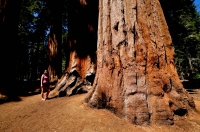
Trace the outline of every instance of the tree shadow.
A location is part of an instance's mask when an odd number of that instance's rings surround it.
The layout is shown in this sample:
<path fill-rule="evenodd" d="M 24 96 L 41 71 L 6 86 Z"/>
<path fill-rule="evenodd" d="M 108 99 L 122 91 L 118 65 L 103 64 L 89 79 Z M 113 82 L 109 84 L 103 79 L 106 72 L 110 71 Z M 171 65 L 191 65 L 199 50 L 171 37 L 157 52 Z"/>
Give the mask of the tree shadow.
<path fill-rule="evenodd" d="M 190 79 L 192 80 L 184 81 L 182 83 L 185 89 L 200 89 L 200 80 L 198 79 Z"/>
<path fill-rule="evenodd" d="M 40 94 L 41 92 L 40 84 L 40 80 L 27 80 L 23 79 L 25 80 L 19 80 L 14 83 L 13 87 L 8 90 L 3 94 L 7 96 L 6 97 L 1 99 L 0 100 L 0 104 L 9 102 L 13 102 L 14 100 L 14 102 L 21 101 L 21 98 L 19 97 L 26 97 Z M 54 88 L 54 86 L 53 84 L 50 88 L 50 90 Z"/>
<path fill-rule="evenodd" d="M 191 79 L 193 80 L 183 81 L 182 83 L 185 89 L 191 94 L 198 94 L 196 90 L 200 89 L 200 80 L 198 79 Z"/>

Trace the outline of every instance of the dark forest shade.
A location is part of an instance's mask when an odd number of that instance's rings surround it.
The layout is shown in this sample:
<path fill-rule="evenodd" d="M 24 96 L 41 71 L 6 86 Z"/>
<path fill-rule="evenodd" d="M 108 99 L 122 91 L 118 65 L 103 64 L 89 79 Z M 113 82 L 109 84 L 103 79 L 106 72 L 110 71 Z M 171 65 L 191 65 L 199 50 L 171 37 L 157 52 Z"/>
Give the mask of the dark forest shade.
<path fill-rule="evenodd" d="M 8 89 L 8 88 L 12 88 L 13 83 L 14 85 L 16 74 L 15 76 L 16 70 L 15 72 L 16 64 L 17 54 L 16 54 L 19 49 L 18 48 L 19 43 L 17 35 L 18 33 L 18 24 L 19 20 L 21 3 L 23 1 L 19 0 L 1 0 L 0 7 L 0 38 L 2 47 L 0 49 L 0 59 L 1 67 L 0 65 L 1 73 L 1 85 L 0 87 Z"/>

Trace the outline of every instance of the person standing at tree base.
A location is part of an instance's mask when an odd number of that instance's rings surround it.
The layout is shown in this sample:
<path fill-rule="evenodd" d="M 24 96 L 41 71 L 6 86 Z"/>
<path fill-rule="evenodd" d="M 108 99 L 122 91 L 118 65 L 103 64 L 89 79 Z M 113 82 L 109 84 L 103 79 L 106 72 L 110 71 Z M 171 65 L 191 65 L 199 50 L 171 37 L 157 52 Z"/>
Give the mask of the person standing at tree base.
<path fill-rule="evenodd" d="M 46 70 L 44 70 L 44 74 L 42 74 L 41 79 L 41 92 L 42 100 L 45 101 L 47 99 L 50 92 L 49 84 L 49 80 L 48 71 Z M 47 92 L 46 94 L 46 98 L 44 98 L 44 93 Z"/>

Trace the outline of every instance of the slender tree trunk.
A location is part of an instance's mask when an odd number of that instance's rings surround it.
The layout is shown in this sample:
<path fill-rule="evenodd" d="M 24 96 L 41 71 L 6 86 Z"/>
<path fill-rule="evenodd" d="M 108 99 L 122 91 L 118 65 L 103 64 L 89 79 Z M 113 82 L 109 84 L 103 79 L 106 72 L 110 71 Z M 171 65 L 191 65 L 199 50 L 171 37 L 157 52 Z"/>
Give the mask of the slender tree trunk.
<path fill-rule="evenodd" d="M 55 23 L 52 26 L 51 24 L 50 31 L 48 41 L 49 55 L 48 53 L 49 59 L 49 64 L 48 68 L 50 80 L 50 82 L 54 82 L 54 81 L 58 80 L 59 76 L 60 77 L 62 70 L 61 53 L 60 49 L 61 43 L 60 38 L 61 34 L 58 32 L 62 32 L 62 28 L 57 27 Z M 58 28 L 61 30 L 56 32 L 55 30 L 59 30 L 56 28 Z"/>
<path fill-rule="evenodd" d="M 40 76 L 38 76 L 38 66 L 39 54 L 39 50 L 40 42 L 34 42 L 32 49 L 33 47 L 32 51 L 33 49 L 31 56 L 31 61 L 29 75 L 29 79 L 31 80 L 35 80 L 39 77 L 40 79 Z"/>
<path fill-rule="evenodd" d="M 50 22 L 51 23 L 50 27 L 50 31 L 48 39 L 48 43 L 49 53 L 48 52 L 49 60 L 49 64 L 48 68 L 50 81 L 51 82 L 57 81 L 60 77 L 62 72 L 62 65 L 61 50 L 62 32 L 62 10 L 60 9 L 58 9 L 62 7 L 62 1 L 57 2 L 53 1 L 48 1 L 50 4 L 50 6 L 52 18 Z"/>
<path fill-rule="evenodd" d="M 54 97 L 55 96 L 60 96 L 67 95 L 67 96 L 81 92 L 87 92 L 90 88 L 93 83 L 94 78 L 96 69 L 96 52 L 97 36 L 98 14 L 98 1 L 96 0 L 91 1 L 83 0 L 71 0 L 69 1 L 69 5 L 68 16 L 69 14 L 68 23 L 68 37 L 67 41 L 69 54 L 69 58 L 67 58 L 68 65 L 64 74 L 57 84 L 55 89 L 52 91 L 50 96 Z"/>
<path fill-rule="evenodd" d="M 0 42 L 2 46 L 1 45 L 0 52 L 0 59 L 1 67 L 0 65 L 1 75 L 0 95 L 3 90 L 8 91 L 10 91 L 11 88 L 13 88 L 15 80 L 16 66 L 16 62 L 17 56 L 16 51 L 19 50 L 17 44 L 18 46 L 18 39 L 15 38 L 17 38 L 18 28 L 19 14 L 20 12 L 21 0 L 15 1 L 17 0 L 1 0 L 0 3 Z"/>
<path fill-rule="evenodd" d="M 99 108 L 104 108 L 108 109 L 120 117 L 125 119 L 134 124 L 142 125 L 155 124 L 165 124 L 169 125 L 174 123 L 174 116 L 182 116 L 189 113 L 190 110 L 195 107 L 193 100 L 188 93 L 183 87 L 178 76 L 174 61 L 174 50 L 172 46 L 172 42 L 164 16 L 160 4 L 158 0 L 99 0 L 98 46 L 97 47 L 97 70 L 94 83 L 92 88 L 85 99 L 89 106 Z"/>

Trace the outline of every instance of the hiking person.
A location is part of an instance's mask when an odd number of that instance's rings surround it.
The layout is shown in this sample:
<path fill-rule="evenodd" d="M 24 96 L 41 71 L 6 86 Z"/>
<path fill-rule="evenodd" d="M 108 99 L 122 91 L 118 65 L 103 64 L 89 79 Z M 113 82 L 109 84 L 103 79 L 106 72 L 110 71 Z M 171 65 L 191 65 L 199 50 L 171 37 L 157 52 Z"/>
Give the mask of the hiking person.
<path fill-rule="evenodd" d="M 48 71 L 46 70 L 44 70 L 44 72 L 41 77 L 41 93 L 42 99 L 44 102 L 47 98 L 48 100 L 48 96 L 50 92 L 49 84 L 49 80 Z M 44 93 L 47 92 L 46 94 L 46 98 L 44 98 Z"/>

